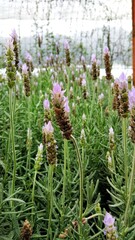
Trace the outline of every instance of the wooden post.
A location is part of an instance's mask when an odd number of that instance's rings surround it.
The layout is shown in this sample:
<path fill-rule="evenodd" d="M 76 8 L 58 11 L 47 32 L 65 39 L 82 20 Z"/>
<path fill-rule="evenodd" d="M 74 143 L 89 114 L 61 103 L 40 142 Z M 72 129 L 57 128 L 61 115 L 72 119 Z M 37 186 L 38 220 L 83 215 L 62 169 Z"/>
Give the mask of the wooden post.
<path fill-rule="evenodd" d="M 135 0 L 132 0 L 132 59 L 133 73 L 133 84 L 135 87 Z"/>

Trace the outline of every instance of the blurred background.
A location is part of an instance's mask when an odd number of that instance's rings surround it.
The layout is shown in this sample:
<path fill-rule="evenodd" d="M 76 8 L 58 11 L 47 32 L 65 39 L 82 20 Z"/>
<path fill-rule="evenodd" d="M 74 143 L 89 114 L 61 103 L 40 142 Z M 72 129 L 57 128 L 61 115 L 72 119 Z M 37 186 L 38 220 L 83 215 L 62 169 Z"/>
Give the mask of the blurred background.
<path fill-rule="evenodd" d="M 117 68 L 123 66 L 127 68 L 131 68 L 132 60 L 132 44 L 131 40 L 132 22 L 131 0 L 73 0 L 5 0 L 0 0 L 0 55 L 4 54 L 5 50 L 5 44 L 13 29 L 15 29 L 19 37 L 20 47 L 19 52 L 23 56 L 28 50 L 32 55 L 36 62 L 36 60 L 38 53 L 38 36 L 42 37 L 42 54 L 45 59 L 50 54 L 56 54 L 55 49 L 55 44 L 61 44 L 61 49 L 60 54 L 63 55 L 63 43 L 64 39 L 68 39 L 71 48 L 72 58 L 76 60 L 84 55 L 89 65 L 91 61 L 91 56 L 94 52 L 100 61 L 101 67 L 103 66 L 103 50 L 105 46 L 108 46 L 111 53 L 111 60 L 113 65 Z M 3 63 L 1 58 L 1 64 Z"/>

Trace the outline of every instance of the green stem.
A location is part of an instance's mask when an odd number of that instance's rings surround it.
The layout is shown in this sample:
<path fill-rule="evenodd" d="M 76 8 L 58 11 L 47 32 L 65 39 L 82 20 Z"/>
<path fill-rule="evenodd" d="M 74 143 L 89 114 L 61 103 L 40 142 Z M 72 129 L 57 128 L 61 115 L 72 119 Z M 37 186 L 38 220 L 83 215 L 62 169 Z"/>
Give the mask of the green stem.
<path fill-rule="evenodd" d="M 83 206 L 83 169 L 82 162 L 79 150 L 76 139 L 75 139 L 73 135 L 71 135 L 71 138 L 74 144 L 76 150 L 78 161 L 79 166 L 80 180 L 80 200 L 79 204 L 80 202 L 79 207 L 79 224 L 78 228 L 79 234 L 79 239 L 81 240 L 82 238 L 82 222 Z"/>
<path fill-rule="evenodd" d="M 113 168 L 113 172 L 115 173 L 115 165 L 114 154 L 114 150 L 111 150 L 111 155 Z"/>
<path fill-rule="evenodd" d="M 101 113 L 101 123 L 103 120 L 103 108 L 101 103 L 100 107 Z"/>
<path fill-rule="evenodd" d="M 10 119 L 10 130 L 11 138 L 12 154 L 13 170 L 12 184 L 11 189 L 11 195 L 14 194 L 15 188 L 16 172 L 16 158 L 15 143 L 15 137 L 14 122 L 15 105 L 15 97 L 13 88 L 9 88 L 9 103 Z M 11 207 L 13 207 L 13 201 L 11 201 Z"/>
<path fill-rule="evenodd" d="M 28 104 L 28 128 L 31 129 L 31 108 L 30 110 L 31 104 L 31 96 L 29 96 L 28 98 L 27 96 Z M 30 170 L 30 163 L 31 151 L 31 147 L 29 147 L 28 150 L 27 155 L 26 170 Z"/>
<path fill-rule="evenodd" d="M 50 164 L 49 165 L 48 180 L 49 197 L 48 200 L 49 198 L 49 207 L 50 205 L 49 212 L 49 218 L 48 225 L 47 236 L 47 240 L 50 240 L 48 239 L 52 240 L 51 229 L 52 214 L 53 204 L 53 179 L 54 165 Z"/>
<path fill-rule="evenodd" d="M 134 152 L 133 156 L 132 167 L 129 186 L 128 198 L 126 208 L 124 220 L 125 226 L 127 225 L 127 220 L 129 217 L 129 209 L 131 202 L 132 198 L 132 194 L 134 186 L 135 171 L 135 143 L 134 146 Z"/>
<path fill-rule="evenodd" d="M 91 106 L 90 115 L 90 119 L 92 119 L 93 109 L 95 101 L 95 81 L 92 81 L 92 93 L 93 91 L 92 97 Z"/>
<path fill-rule="evenodd" d="M 108 105 L 109 111 L 111 114 L 112 108 L 112 90 L 110 84 L 109 84 L 108 97 Z"/>
<path fill-rule="evenodd" d="M 66 169 L 67 165 L 67 153 L 68 143 L 67 139 L 64 139 L 64 167 L 63 180 L 63 184 L 62 199 L 62 221 L 63 223 L 63 219 L 65 207 L 65 199 L 66 185 L 67 173 Z"/>
<path fill-rule="evenodd" d="M 33 182 L 32 195 L 32 206 L 33 204 L 32 213 L 32 223 L 34 227 L 33 215 L 34 217 L 34 205 L 35 191 L 35 186 L 36 182 L 37 170 L 35 170 Z"/>
<path fill-rule="evenodd" d="M 127 135 L 126 130 L 127 124 L 127 120 L 128 119 L 124 118 L 122 120 L 122 126 L 123 140 L 124 157 L 124 164 L 125 178 L 125 194 L 127 198 L 127 196 L 128 178 L 128 169 L 127 154 Z"/>
<path fill-rule="evenodd" d="M 82 161 L 83 175 L 83 179 L 85 175 L 85 169 L 86 163 L 84 161 L 84 147 L 82 145 Z"/>

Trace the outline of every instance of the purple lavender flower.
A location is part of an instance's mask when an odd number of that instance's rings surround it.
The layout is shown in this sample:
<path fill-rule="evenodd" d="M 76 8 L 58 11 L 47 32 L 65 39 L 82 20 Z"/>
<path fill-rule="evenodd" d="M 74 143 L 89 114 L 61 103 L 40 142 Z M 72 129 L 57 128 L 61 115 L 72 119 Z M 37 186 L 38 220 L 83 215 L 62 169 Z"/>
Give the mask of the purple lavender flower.
<path fill-rule="evenodd" d="M 26 52 L 25 56 L 25 60 L 28 62 L 32 62 L 32 57 L 29 52 Z"/>
<path fill-rule="evenodd" d="M 13 51 L 14 50 L 13 39 L 11 38 L 10 37 L 7 41 L 7 46 L 6 44 L 7 49 L 9 49 Z"/>
<path fill-rule="evenodd" d="M 67 50 L 68 49 L 69 51 L 69 44 L 67 40 L 64 40 L 64 49 Z"/>
<path fill-rule="evenodd" d="M 107 46 L 104 48 L 104 54 L 109 54 L 109 50 Z"/>
<path fill-rule="evenodd" d="M 11 35 L 12 39 L 16 41 L 17 41 L 17 39 L 18 37 L 15 29 L 13 29 Z"/>
<path fill-rule="evenodd" d="M 108 240 L 110 239 L 114 239 L 116 240 L 118 236 L 116 231 L 116 227 L 114 226 L 115 220 L 114 216 L 113 218 L 112 215 L 110 213 L 106 212 L 103 222 L 105 224 L 105 228 L 104 233 L 107 237 Z M 108 236 L 109 234 L 109 238 Z"/>
<path fill-rule="evenodd" d="M 132 111 L 130 110 L 135 109 L 135 87 L 131 87 L 133 88 L 129 91 L 128 95 L 129 103 L 129 110 Z"/>
<path fill-rule="evenodd" d="M 43 132 L 47 135 L 49 135 L 53 133 L 54 131 L 54 129 L 50 120 L 47 124 L 46 122 L 45 125 L 43 127 Z"/>
<path fill-rule="evenodd" d="M 54 83 L 53 86 L 53 97 L 56 98 L 62 98 L 64 94 L 65 91 L 63 90 L 62 92 L 61 87 L 59 83 Z"/>
<path fill-rule="evenodd" d="M 70 110 L 69 107 L 68 102 L 68 98 L 64 96 L 64 92 L 66 91 L 61 90 L 61 88 L 60 84 L 56 83 L 54 83 L 53 86 L 52 97 L 54 110 L 55 112 L 57 122 L 60 127 L 61 130 L 63 134 L 64 138 L 69 139 L 70 139 L 72 132 L 72 126 L 71 126 L 68 114 Z"/>
<path fill-rule="evenodd" d="M 40 52 L 37 53 L 38 58 L 42 57 L 41 56 Z"/>
<path fill-rule="evenodd" d="M 64 96 L 64 109 L 65 113 L 69 113 L 70 111 L 68 100 L 68 98 Z"/>
<path fill-rule="evenodd" d="M 100 66 L 100 60 L 97 60 L 97 65 Z"/>
<path fill-rule="evenodd" d="M 123 88 L 127 89 L 128 87 L 128 81 L 126 75 L 124 73 L 123 71 L 119 77 L 118 82 L 119 80 L 119 84 L 118 84 L 120 88 L 121 89 L 125 89 Z"/>
<path fill-rule="evenodd" d="M 28 68 L 25 62 L 22 66 L 22 74 L 23 74 L 27 75 L 28 73 Z"/>
<path fill-rule="evenodd" d="M 86 79 L 84 77 L 82 80 L 82 86 L 85 87 L 86 85 Z"/>
<path fill-rule="evenodd" d="M 93 64 L 94 63 L 96 62 L 96 58 L 95 54 L 92 54 L 91 60 Z"/>
<path fill-rule="evenodd" d="M 18 67 L 21 68 L 22 66 L 22 62 L 23 61 L 19 60 Z"/>
<path fill-rule="evenodd" d="M 43 102 L 43 106 L 45 110 L 49 110 L 50 108 L 50 103 L 48 99 L 45 99 Z"/>
<path fill-rule="evenodd" d="M 115 218 L 113 217 L 112 216 L 110 213 L 106 212 L 103 222 L 107 228 L 108 227 L 113 226 L 115 221 Z"/>
<path fill-rule="evenodd" d="M 81 62 L 84 63 L 85 61 L 85 57 L 83 56 L 81 56 Z"/>

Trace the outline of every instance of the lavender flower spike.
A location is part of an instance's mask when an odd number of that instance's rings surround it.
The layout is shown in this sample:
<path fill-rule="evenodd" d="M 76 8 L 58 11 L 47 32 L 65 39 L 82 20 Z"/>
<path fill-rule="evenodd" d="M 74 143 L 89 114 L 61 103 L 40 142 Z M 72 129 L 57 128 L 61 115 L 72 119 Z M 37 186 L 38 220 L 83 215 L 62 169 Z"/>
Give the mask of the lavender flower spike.
<path fill-rule="evenodd" d="M 81 58 L 81 62 L 85 62 L 85 58 L 82 54 Z"/>
<path fill-rule="evenodd" d="M 25 62 L 22 66 L 22 74 L 23 74 L 27 75 L 28 73 L 28 68 Z"/>
<path fill-rule="evenodd" d="M 18 37 L 15 29 L 13 29 L 11 35 L 12 39 L 17 41 L 17 39 Z"/>
<path fill-rule="evenodd" d="M 104 48 L 104 54 L 109 54 L 109 50 L 107 46 Z"/>
<path fill-rule="evenodd" d="M 132 111 L 130 110 L 135 109 L 135 87 L 131 87 L 133 88 L 129 91 L 128 95 L 129 103 L 129 110 Z"/>
<path fill-rule="evenodd" d="M 96 58 L 95 54 L 92 54 L 92 55 L 91 59 L 92 63 L 96 62 Z"/>
<path fill-rule="evenodd" d="M 13 51 L 14 47 L 13 43 L 13 39 L 11 38 L 10 37 L 7 41 L 7 47 L 6 45 L 7 49 L 9 49 Z"/>
<path fill-rule="evenodd" d="M 115 218 L 113 217 L 112 216 L 110 213 L 106 212 L 106 214 L 104 218 L 103 223 L 106 225 L 104 226 L 110 227 L 108 226 L 113 226 L 115 221 Z"/>
<path fill-rule="evenodd" d="M 43 106 L 45 110 L 49 110 L 50 108 L 50 103 L 48 99 L 45 99 L 43 102 Z"/>
<path fill-rule="evenodd" d="M 31 57 L 30 53 L 26 52 L 25 57 L 26 61 L 28 62 L 32 62 L 32 55 Z"/>
<path fill-rule="evenodd" d="M 119 77 L 119 78 L 118 82 L 119 80 L 118 86 L 119 84 L 120 89 L 125 89 L 123 88 L 127 89 L 128 87 L 128 81 L 126 75 L 124 73 L 123 71 Z"/>
<path fill-rule="evenodd" d="M 52 134 L 54 131 L 54 129 L 51 122 L 50 120 L 46 125 L 46 122 L 43 128 L 43 132 L 44 131 L 46 135 Z"/>
<path fill-rule="evenodd" d="M 59 83 L 54 83 L 53 85 L 53 89 L 52 94 L 53 92 L 53 97 L 56 101 L 60 102 L 62 99 L 64 95 L 64 91 L 65 93 L 64 89 L 62 92 L 61 87 Z"/>
<path fill-rule="evenodd" d="M 118 239 L 117 230 L 116 232 L 116 227 L 114 226 L 115 220 L 114 216 L 113 218 L 112 215 L 110 213 L 106 212 L 103 222 L 105 224 L 105 228 L 104 233 L 106 235 L 106 239 L 109 240 L 114 239 L 114 240 Z"/>
<path fill-rule="evenodd" d="M 69 51 L 69 44 L 67 40 L 64 40 L 64 49 L 67 50 L 68 49 Z"/>
<path fill-rule="evenodd" d="M 64 103 L 65 101 L 64 105 L 64 109 L 65 113 L 69 113 L 70 111 L 68 100 L 68 98 L 66 97 L 64 97 Z"/>

